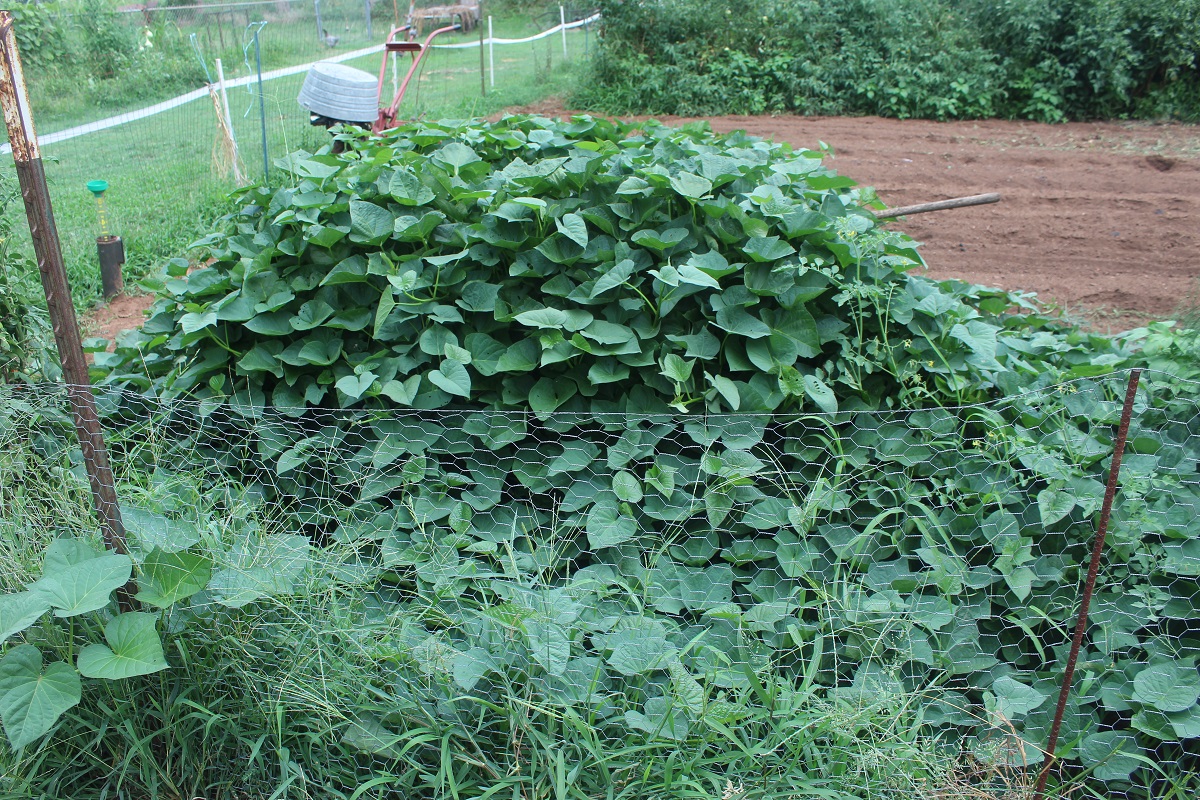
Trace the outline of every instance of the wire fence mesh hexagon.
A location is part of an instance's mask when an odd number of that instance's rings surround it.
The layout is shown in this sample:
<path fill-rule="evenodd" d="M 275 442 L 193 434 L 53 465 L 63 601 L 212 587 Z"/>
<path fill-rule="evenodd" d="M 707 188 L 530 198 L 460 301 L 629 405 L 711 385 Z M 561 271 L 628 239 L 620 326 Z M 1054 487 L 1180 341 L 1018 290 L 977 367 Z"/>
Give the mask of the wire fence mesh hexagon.
<path fill-rule="evenodd" d="M 123 781 L 129 796 L 153 796 L 171 783 L 174 796 L 613 798 L 1032 797 L 1054 715 L 1128 376 L 1119 374 L 1061 384 L 975 406 L 783 416 L 461 411 L 274 409 L 251 397 L 172 402 L 98 390 L 131 549 L 130 568 L 103 573 L 88 489 L 60 387 L 4 387 L 0 408 L 3 575 L 6 663 L 32 648 L 86 679 L 58 726 L 40 734 L 4 700 L 9 740 L 28 734 L 6 787 L 70 795 Z M 1148 371 L 1137 394 L 1102 563 L 1047 791 L 1051 797 L 1191 798 L 1198 787 L 1200 612 L 1200 411 L 1176 378 Z M 120 609 L 110 593 L 133 575 L 138 610 Z M 154 788 L 137 762 L 145 740 L 162 766 Z M 46 775 L 47 752 L 57 752 L 80 769 Z"/>

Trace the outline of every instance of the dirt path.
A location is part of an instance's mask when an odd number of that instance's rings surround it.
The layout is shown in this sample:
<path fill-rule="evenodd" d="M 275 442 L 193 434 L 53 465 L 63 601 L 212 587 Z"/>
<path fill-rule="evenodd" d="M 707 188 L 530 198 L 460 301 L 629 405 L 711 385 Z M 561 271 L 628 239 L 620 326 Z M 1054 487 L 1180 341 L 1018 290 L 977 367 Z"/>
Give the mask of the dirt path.
<path fill-rule="evenodd" d="M 892 224 L 922 241 L 930 275 L 1032 292 L 1103 329 L 1118 330 L 1176 314 L 1184 304 L 1200 305 L 1200 130 L 1196 126 L 1106 123 L 1043 124 L 995 121 L 941 123 L 870 118 L 757 117 L 732 116 L 709 119 L 717 131 L 740 129 L 802 147 L 815 147 L 820 140 L 834 147 L 833 168 L 875 188 L 886 203 L 895 206 L 993 191 L 1004 195 L 1000 204 L 915 216 Z M 103 307 L 91 315 L 90 334 L 109 338 L 138 321 L 150 298 L 129 298 L 111 312 Z M 552 115 L 569 113 L 553 102 L 523 110 Z"/>

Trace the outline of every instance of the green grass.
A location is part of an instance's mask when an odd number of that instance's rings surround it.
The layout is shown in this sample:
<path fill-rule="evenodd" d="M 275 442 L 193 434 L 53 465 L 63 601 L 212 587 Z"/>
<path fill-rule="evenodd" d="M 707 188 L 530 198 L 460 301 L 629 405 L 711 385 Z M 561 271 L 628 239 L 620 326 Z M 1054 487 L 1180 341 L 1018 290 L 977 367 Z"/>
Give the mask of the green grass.
<path fill-rule="evenodd" d="M 176 75 L 171 80 L 133 63 L 125 72 L 99 80 L 76 67 L 40 72 L 34 70 L 27 76 L 33 109 L 40 133 L 50 133 L 148 106 L 204 85 L 204 68 L 215 82 L 216 78 L 215 59 L 221 59 L 227 81 L 254 74 L 256 65 L 251 33 L 242 22 L 232 27 L 227 20 L 223 27 L 223 46 L 215 24 L 201 25 L 183 23 L 171 31 L 167 64 L 187 70 L 187 76 Z M 367 37 L 361 12 L 351 18 L 343 14 L 330 18 L 323 9 L 323 22 L 328 33 L 339 38 L 332 48 L 317 40 L 311 4 L 303 15 L 288 17 L 265 14 L 268 23 L 259 36 L 263 71 L 316 61 L 382 43 L 391 23 L 390 17 L 375 19 L 371 38 Z M 493 20 L 496 38 L 520 38 L 539 32 L 541 23 L 531 17 L 510 17 Z M 467 34 L 453 33 L 437 38 L 439 44 L 479 40 L 477 30 Z M 198 56 L 189 41 L 192 34 L 197 35 Z M 474 51 L 474 63 L 478 70 L 478 50 Z M 379 67 L 375 58 L 373 71 Z M 352 27 L 348 32 L 343 23 Z"/>
<path fill-rule="evenodd" d="M 98 234 L 95 202 L 84 186 L 89 179 L 102 178 L 110 183 L 106 203 L 112 231 L 124 237 L 127 259 L 125 274 L 127 284 L 159 270 L 166 259 L 186 254 L 186 245 L 202 236 L 229 206 L 224 197 L 233 182 L 214 174 L 213 150 L 217 131 L 212 103 L 205 97 L 165 113 L 103 131 L 45 146 L 43 152 L 56 220 L 76 304 L 84 309 L 98 301 L 100 285 L 94 239 Z M 434 118 L 490 115 L 510 106 L 528 104 L 568 89 L 588 35 L 576 29 L 567 33 L 571 59 L 564 68 L 561 37 L 555 35 L 531 44 L 495 48 L 496 85 L 480 96 L 479 50 L 434 50 L 427 59 L 416 91 L 410 90 L 400 114 L 404 119 L 424 115 Z M 304 75 L 297 75 L 264 82 L 268 153 L 271 160 L 299 148 L 314 150 L 327 142 L 325 131 L 309 126 L 307 113 L 295 103 Z M 256 85 L 229 90 L 229 101 L 247 177 L 257 182 L 263 178 L 262 142 Z M 533 26 L 529 20 L 514 20 L 496 28 L 497 37 L 526 35 Z M 15 234 L 25 249 L 31 249 L 20 204 L 10 209 Z M 347 63 L 373 73 L 379 71 L 379 54 Z M 390 73 L 384 97 L 392 91 Z M 407 65 L 399 63 L 399 78 Z M 38 118 L 39 130 L 48 129 Z M 329 55 L 329 49 L 311 56 Z"/>

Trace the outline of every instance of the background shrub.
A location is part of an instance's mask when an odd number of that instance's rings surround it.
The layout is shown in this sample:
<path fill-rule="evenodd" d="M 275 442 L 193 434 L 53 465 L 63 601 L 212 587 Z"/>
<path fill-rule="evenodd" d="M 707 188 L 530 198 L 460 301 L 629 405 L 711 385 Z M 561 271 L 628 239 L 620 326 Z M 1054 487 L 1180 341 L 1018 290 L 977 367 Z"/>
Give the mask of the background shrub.
<path fill-rule="evenodd" d="M 53 2 L 20 5 L 14 10 L 19 49 L 28 74 L 32 102 L 40 112 L 51 118 L 57 113 L 76 114 L 80 103 L 100 107 L 156 98 L 205 85 L 205 70 L 186 37 L 170 18 L 158 14 L 148 27 L 141 15 L 116 13 L 115 5 L 107 0 L 85 0 L 76 6 Z"/>
<path fill-rule="evenodd" d="M 0 180 L 0 384 L 24 381 L 32 378 L 57 379 L 58 373 L 54 349 L 50 347 L 50 327 L 37 279 L 37 265 L 27 256 L 14 250 L 12 236 L 12 221 L 7 212 L 8 207 L 20 197 L 19 189 L 10 177 Z"/>
<path fill-rule="evenodd" d="M 605 15 L 600 48 L 591 79 L 580 85 L 575 103 L 616 112 L 703 114 L 791 112 L 814 114 L 869 114 L 940 119 L 1000 116 L 1059 122 L 1064 119 L 1167 116 L 1190 120 L 1200 116 L 1197 100 L 1200 3 L 1196 0 L 1139 2 L 1125 0 L 1079 3 L 1068 0 L 1019 0 L 950 2 L 946 0 L 830 0 L 819 3 L 812 0 L 656 0 L 640 3 L 599 0 Z"/>

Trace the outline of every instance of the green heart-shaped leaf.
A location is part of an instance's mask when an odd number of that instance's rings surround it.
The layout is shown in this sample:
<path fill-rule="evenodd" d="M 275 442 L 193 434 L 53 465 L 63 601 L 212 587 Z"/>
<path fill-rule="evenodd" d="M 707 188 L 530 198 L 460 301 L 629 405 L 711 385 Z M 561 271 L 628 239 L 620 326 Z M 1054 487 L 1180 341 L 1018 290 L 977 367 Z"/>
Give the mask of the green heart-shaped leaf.
<path fill-rule="evenodd" d="M 51 609 L 50 602 L 43 593 L 27 591 L 0 595 L 0 645 L 12 636 L 26 629 Z"/>
<path fill-rule="evenodd" d="M 79 703 L 81 698 L 81 683 L 79 675 L 73 667 L 63 662 L 53 662 L 42 672 L 42 654 L 32 645 L 19 645 L 8 652 L 0 661 L 0 717 L 10 744 L 15 749 L 19 749 L 35 741 L 52 730 L 62 714 Z"/>
<path fill-rule="evenodd" d="M 109 604 L 113 592 L 127 583 L 131 577 L 133 564 L 128 556 L 120 554 L 107 554 L 71 565 L 42 577 L 29 587 L 31 591 L 40 595 L 49 603 L 58 617 L 70 617 L 101 609 Z"/>
<path fill-rule="evenodd" d="M 115 680 L 153 673 L 168 668 L 161 641 L 156 629 L 157 615 L 143 612 L 127 612 L 114 617 L 105 627 L 105 635 L 108 645 L 96 644 L 87 645 L 79 653 L 77 664 L 80 674 L 86 677 Z"/>
<path fill-rule="evenodd" d="M 149 554 L 141 566 L 141 574 L 138 578 L 139 591 L 137 600 L 161 608 L 166 608 L 203 590 L 211 577 L 211 559 L 203 555 L 184 552 L 166 552 L 156 549 Z"/>

